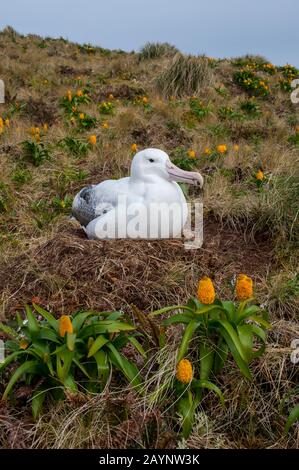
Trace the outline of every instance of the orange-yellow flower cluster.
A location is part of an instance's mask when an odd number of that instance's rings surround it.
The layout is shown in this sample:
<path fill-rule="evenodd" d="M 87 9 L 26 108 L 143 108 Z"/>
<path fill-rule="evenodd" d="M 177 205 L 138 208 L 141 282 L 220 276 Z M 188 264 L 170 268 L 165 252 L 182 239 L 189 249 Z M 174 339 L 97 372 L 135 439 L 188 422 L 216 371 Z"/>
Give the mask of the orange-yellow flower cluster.
<path fill-rule="evenodd" d="M 59 320 L 59 333 L 61 337 L 64 337 L 66 333 L 68 333 L 72 334 L 73 332 L 73 328 L 72 323 L 70 317 L 66 315 L 62 315 Z"/>
<path fill-rule="evenodd" d="M 264 178 L 264 174 L 262 170 L 260 169 L 256 174 L 256 176 L 255 174 L 257 180 L 262 181 Z"/>
<path fill-rule="evenodd" d="M 215 291 L 214 286 L 212 281 L 209 277 L 205 276 L 199 281 L 198 288 L 198 299 L 204 304 L 208 305 L 213 303 L 215 299 Z"/>
<path fill-rule="evenodd" d="M 196 154 L 194 150 L 190 149 L 188 152 L 188 156 L 191 158 L 196 158 Z"/>
<path fill-rule="evenodd" d="M 0 118 L 0 134 L 2 134 L 4 130 L 5 126 L 8 127 L 10 126 L 10 122 L 9 118 L 7 118 L 4 120 L 1 116 Z"/>
<path fill-rule="evenodd" d="M 191 362 L 187 359 L 183 359 L 177 364 L 176 373 L 176 377 L 178 381 L 182 383 L 187 384 L 191 382 L 193 377 L 193 370 Z"/>
<path fill-rule="evenodd" d="M 136 142 L 135 144 L 134 142 L 131 146 L 131 151 L 134 153 L 136 153 L 138 149 Z"/>
<path fill-rule="evenodd" d="M 93 146 L 95 146 L 97 142 L 97 138 L 96 135 L 90 135 L 89 138 L 89 143 Z"/>
<path fill-rule="evenodd" d="M 236 287 L 236 293 L 238 300 L 243 301 L 248 299 L 252 297 L 253 295 L 253 282 L 251 278 L 244 274 L 240 274 L 237 278 Z"/>
<path fill-rule="evenodd" d="M 216 149 L 218 153 L 219 153 L 223 154 L 227 152 L 227 146 L 224 144 L 220 144 L 222 145 L 218 145 Z"/>

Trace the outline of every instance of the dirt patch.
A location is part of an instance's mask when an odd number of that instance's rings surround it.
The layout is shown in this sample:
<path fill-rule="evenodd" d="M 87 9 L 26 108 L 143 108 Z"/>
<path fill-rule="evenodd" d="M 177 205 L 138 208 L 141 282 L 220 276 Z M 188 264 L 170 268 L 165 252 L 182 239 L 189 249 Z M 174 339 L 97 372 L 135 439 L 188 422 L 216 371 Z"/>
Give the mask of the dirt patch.
<path fill-rule="evenodd" d="M 139 241 L 122 240 L 112 241 L 86 241 L 83 232 L 70 222 L 63 224 L 52 239 L 38 247 L 0 264 L 0 284 L 4 293 L 5 316 L 12 316 L 19 307 L 31 301 L 32 296 L 39 296 L 43 305 L 59 314 L 73 312 L 81 308 L 104 309 L 125 309 L 134 304 L 147 311 L 172 303 L 182 302 L 195 293 L 199 277 L 209 274 L 215 282 L 218 292 L 231 293 L 232 289 L 231 281 L 234 275 L 244 271 L 257 280 L 267 272 L 271 263 L 271 246 L 267 240 L 248 241 L 243 235 L 227 228 L 222 228 L 214 221 L 207 221 L 204 228 L 204 243 L 202 248 L 197 250 L 185 250 L 182 240 Z"/>

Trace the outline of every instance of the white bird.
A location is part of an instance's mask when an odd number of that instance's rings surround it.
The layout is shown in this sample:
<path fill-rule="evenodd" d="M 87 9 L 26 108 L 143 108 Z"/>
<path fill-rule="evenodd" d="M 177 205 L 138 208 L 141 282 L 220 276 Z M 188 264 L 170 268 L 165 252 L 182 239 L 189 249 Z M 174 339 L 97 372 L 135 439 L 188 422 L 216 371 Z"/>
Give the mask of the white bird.
<path fill-rule="evenodd" d="M 177 182 L 203 186 L 203 179 L 200 173 L 185 171 L 174 165 L 164 151 L 157 149 L 151 148 L 139 152 L 134 156 L 131 166 L 130 176 L 116 180 L 107 180 L 98 184 L 83 188 L 75 197 L 72 206 L 72 214 L 82 225 L 89 239 L 138 238 L 148 239 L 157 238 L 169 238 L 181 236 L 183 228 L 186 222 L 188 213 L 185 197 Z"/>

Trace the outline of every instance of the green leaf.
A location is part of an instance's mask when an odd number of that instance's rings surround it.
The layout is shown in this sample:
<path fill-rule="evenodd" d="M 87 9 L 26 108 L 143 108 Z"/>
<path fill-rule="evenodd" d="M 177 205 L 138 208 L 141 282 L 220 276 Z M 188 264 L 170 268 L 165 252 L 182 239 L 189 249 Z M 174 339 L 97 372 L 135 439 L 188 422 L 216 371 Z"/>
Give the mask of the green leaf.
<path fill-rule="evenodd" d="M 110 333 L 122 331 L 131 331 L 135 329 L 135 327 L 126 323 L 122 322 L 115 321 L 109 322 L 100 321 L 100 322 L 86 326 L 80 331 L 79 336 L 83 339 L 91 336 L 95 336 L 99 334 Z"/>
<path fill-rule="evenodd" d="M 132 336 L 128 336 L 128 341 L 132 342 L 131 343 L 141 355 L 142 357 L 146 358 L 147 356 L 147 355 L 145 351 L 142 346 L 136 338 Z"/>
<path fill-rule="evenodd" d="M 241 343 L 235 330 L 230 323 L 226 320 L 218 320 L 217 322 L 224 328 L 231 339 L 232 343 L 233 341 L 234 346 L 243 360 L 244 361 L 246 362 L 246 354 L 245 354 Z"/>
<path fill-rule="evenodd" d="M 252 358 L 253 350 L 253 332 L 251 326 L 252 325 L 244 324 L 242 325 L 238 325 L 237 328 L 239 338 L 243 348 L 246 359 L 246 362 L 249 363 Z"/>
<path fill-rule="evenodd" d="M 235 317 L 235 307 L 234 302 L 230 301 L 223 301 L 221 302 L 224 309 L 227 314 L 227 316 L 230 321 L 234 321 Z"/>
<path fill-rule="evenodd" d="M 125 375 L 132 385 L 138 387 L 140 384 L 139 371 L 135 365 L 134 365 L 118 352 L 116 348 L 110 343 L 107 344 L 108 348 L 110 349 L 109 353 L 109 357 L 112 363 L 118 367 L 123 373 Z"/>
<path fill-rule="evenodd" d="M 56 355 L 56 365 L 57 375 L 59 379 L 63 384 L 65 380 L 69 373 L 72 362 L 74 355 L 75 354 L 67 349 L 65 349 Z"/>
<path fill-rule="evenodd" d="M 13 353 L 6 357 L 3 363 L 0 363 L 0 371 L 3 369 L 13 361 L 20 355 L 24 354 L 28 354 L 27 350 L 20 350 L 13 352 Z"/>
<path fill-rule="evenodd" d="M 109 339 L 108 339 L 103 336 L 98 336 L 91 346 L 89 350 L 88 355 L 87 357 L 89 358 L 95 355 L 95 353 L 99 351 L 103 346 L 109 342 Z"/>
<path fill-rule="evenodd" d="M 66 343 L 69 350 L 70 351 L 74 351 L 75 344 L 76 338 L 77 337 L 76 333 L 68 333 L 67 331 L 66 338 Z"/>
<path fill-rule="evenodd" d="M 200 351 L 200 379 L 203 380 L 207 380 L 209 379 L 213 364 L 214 360 L 214 352 L 212 348 L 202 339 L 201 338 Z"/>
<path fill-rule="evenodd" d="M 29 306 L 27 304 L 25 307 L 27 319 L 28 319 L 28 327 L 30 334 L 32 337 L 36 337 L 39 331 L 39 325 Z"/>
<path fill-rule="evenodd" d="M 40 413 L 47 394 L 48 389 L 42 386 L 41 386 L 33 393 L 33 397 L 31 401 L 32 413 L 34 420 L 36 420 L 36 419 Z"/>
<path fill-rule="evenodd" d="M 39 337 L 38 335 L 39 339 L 44 339 L 59 344 L 61 343 L 60 338 L 53 330 L 53 329 L 48 328 L 43 326 L 43 327 L 40 328 Z"/>
<path fill-rule="evenodd" d="M 92 315 L 96 315 L 96 313 L 92 311 L 87 311 L 89 312 L 80 312 L 76 314 L 72 320 L 72 323 L 74 331 L 78 333 L 84 323 L 88 317 Z"/>
<path fill-rule="evenodd" d="M 6 325 L 1 322 L 0 323 L 0 331 L 2 331 L 11 338 L 14 339 L 18 340 L 19 336 L 19 334 L 13 329 L 7 325 Z"/>
<path fill-rule="evenodd" d="M 173 310 L 184 310 L 194 313 L 192 309 L 191 308 L 184 305 L 175 305 L 173 306 L 165 307 L 161 309 L 151 312 L 148 316 L 151 318 L 157 315 L 167 313 Z"/>
<path fill-rule="evenodd" d="M 97 365 L 98 377 L 102 378 L 104 382 L 104 384 L 106 384 L 109 376 L 110 369 L 108 361 L 108 357 L 106 353 L 102 350 L 99 350 L 94 356 Z"/>
<path fill-rule="evenodd" d="M 64 383 L 64 386 L 73 392 L 77 392 L 78 390 L 77 384 L 76 383 L 71 375 L 68 375 L 65 379 L 63 385 Z"/>
<path fill-rule="evenodd" d="M 194 414 L 195 408 L 194 410 L 192 395 L 189 389 L 178 401 L 177 405 L 179 414 L 181 415 L 182 419 L 182 434 L 185 439 L 187 439 L 191 433 L 194 420 Z"/>
<path fill-rule="evenodd" d="M 285 430 L 284 428 L 285 433 L 288 433 L 291 427 L 295 422 L 299 420 L 299 404 L 292 409 L 285 425 Z"/>
<path fill-rule="evenodd" d="M 217 386 L 213 383 L 207 380 L 193 380 L 194 387 L 203 388 L 209 389 L 210 390 L 217 394 L 222 405 L 224 405 L 224 397 L 221 391 L 218 386 Z"/>
<path fill-rule="evenodd" d="M 73 357 L 73 361 L 76 365 L 83 373 L 88 379 L 92 379 L 91 378 L 88 372 L 85 367 L 86 366 L 83 366 L 79 360 L 80 359 L 74 358 Z"/>
<path fill-rule="evenodd" d="M 228 346 L 239 368 L 243 374 L 246 378 L 251 379 L 251 374 L 247 364 L 246 363 L 240 355 L 237 348 L 236 347 L 234 342 L 231 337 L 228 333 L 226 329 L 220 326 L 219 331 L 221 335 L 222 335 Z"/>
<path fill-rule="evenodd" d="M 52 314 L 48 312 L 38 305 L 34 304 L 33 303 L 34 308 L 42 317 L 46 319 L 52 328 L 58 333 L 59 331 L 59 324 L 58 320 L 56 320 Z"/>
<path fill-rule="evenodd" d="M 222 338 L 219 338 L 218 344 L 214 354 L 215 358 L 214 363 L 214 370 L 215 374 L 219 374 L 223 368 L 228 355 L 228 345 L 224 342 Z"/>
<path fill-rule="evenodd" d="M 183 314 L 176 314 L 167 319 L 163 322 L 166 327 L 172 324 L 183 323 L 187 324 L 192 320 L 194 319 L 194 315 L 190 313 L 187 313 Z"/>
<path fill-rule="evenodd" d="M 185 328 L 185 329 L 180 347 L 178 353 L 177 361 L 180 361 L 185 355 L 187 351 L 194 332 L 197 328 L 199 324 L 196 321 L 192 320 Z"/>
<path fill-rule="evenodd" d="M 9 381 L 8 385 L 5 389 L 2 399 L 5 400 L 13 387 L 15 384 L 22 376 L 23 375 L 27 373 L 36 373 L 38 369 L 38 362 L 34 360 L 30 361 L 27 361 L 17 368 Z"/>
<path fill-rule="evenodd" d="M 198 315 L 210 312 L 214 310 L 218 310 L 222 311 L 224 309 L 221 306 L 217 305 L 209 305 L 207 306 L 201 307 L 197 310 L 196 310 L 195 314 Z"/>

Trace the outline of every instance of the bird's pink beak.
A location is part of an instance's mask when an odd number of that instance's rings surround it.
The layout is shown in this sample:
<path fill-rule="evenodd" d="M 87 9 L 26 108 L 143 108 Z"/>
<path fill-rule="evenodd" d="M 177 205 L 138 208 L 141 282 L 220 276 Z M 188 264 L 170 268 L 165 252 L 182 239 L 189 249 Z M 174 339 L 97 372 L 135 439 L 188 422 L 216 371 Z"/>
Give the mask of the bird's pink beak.
<path fill-rule="evenodd" d="M 166 165 L 167 171 L 169 176 L 172 181 L 183 182 L 189 184 L 195 185 L 199 185 L 201 189 L 203 186 L 203 178 L 201 174 L 197 172 L 185 171 L 175 165 L 169 161 Z"/>

